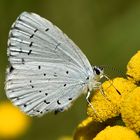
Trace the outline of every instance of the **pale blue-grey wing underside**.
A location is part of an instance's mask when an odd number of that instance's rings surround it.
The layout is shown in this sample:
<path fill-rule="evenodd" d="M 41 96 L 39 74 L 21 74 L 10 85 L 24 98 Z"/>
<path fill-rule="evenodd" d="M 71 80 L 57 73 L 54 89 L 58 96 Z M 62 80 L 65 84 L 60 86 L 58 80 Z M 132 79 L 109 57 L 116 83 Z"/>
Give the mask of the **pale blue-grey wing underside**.
<path fill-rule="evenodd" d="M 10 66 L 7 71 L 6 86 L 5 85 L 7 97 L 11 99 L 13 103 L 21 108 L 21 110 L 25 112 L 30 115 L 35 116 L 41 115 L 48 112 L 55 111 L 62 111 L 68 108 L 75 99 L 80 96 L 84 86 L 86 86 L 88 79 L 87 77 L 91 76 L 93 73 L 92 68 L 89 62 L 86 57 L 78 47 L 58 28 L 49 21 L 43 18 L 38 15 L 33 13 L 23 12 L 17 19 L 11 28 L 9 35 L 8 46 L 9 46 L 8 51 Z"/>

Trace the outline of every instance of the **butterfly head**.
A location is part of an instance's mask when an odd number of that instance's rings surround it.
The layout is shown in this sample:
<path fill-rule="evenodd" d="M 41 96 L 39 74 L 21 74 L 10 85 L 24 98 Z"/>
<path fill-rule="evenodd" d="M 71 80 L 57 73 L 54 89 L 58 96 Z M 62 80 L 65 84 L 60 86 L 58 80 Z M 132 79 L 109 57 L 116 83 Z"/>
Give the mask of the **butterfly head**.
<path fill-rule="evenodd" d="M 104 73 L 104 68 L 96 66 L 93 66 L 93 72 L 95 76 L 94 78 L 97 82 L 98 81 L 103 77 Z"/>
<path fill-rule="evenodd" d="M 93 75 L 92 75 L 87 78 L 88 82 L 88 85 L 87 86 L 84 90 L 84 92 L 87 92 L 88 90 L 91 91 L 96 88 L 100 86 L 101 85 L 99 81 L 100 81 L 100 79 L 104 77 L 104 69 L 101 67 L 95 66 L 91 67 L 93 68 Z"/>

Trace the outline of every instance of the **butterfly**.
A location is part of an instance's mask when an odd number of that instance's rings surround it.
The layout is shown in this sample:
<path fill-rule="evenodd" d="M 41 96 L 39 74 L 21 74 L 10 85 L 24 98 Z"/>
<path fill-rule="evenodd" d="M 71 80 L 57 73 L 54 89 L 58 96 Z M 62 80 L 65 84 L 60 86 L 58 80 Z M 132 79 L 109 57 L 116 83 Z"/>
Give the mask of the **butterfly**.
<path fill-rule="evenodd" d="M 104 76 L 104 69 L 100 67 L 96 66 L 91 66 L 87 58 L 81 50 L 76 46 L 74 42 L 70 39 L 57 27 L 47 20 L 34 13 L 22 12 L 13 24 L 9 33 L 8 46 L 7 53 L 9 60 L 9 67 L 7 68 L 5 89 L 7 97 L 11 100 L 13 104 L 19 107 L 22 111 L 31 116 L 41 116 L 49 112 L 62 112 L 68 109 L 79 96 L 84 93 L 88 93 L 86 98 L 89 104 L 90 103 L 88 99 L 92 90 L 100 87 L 102 83 L 98 81 Z"/>

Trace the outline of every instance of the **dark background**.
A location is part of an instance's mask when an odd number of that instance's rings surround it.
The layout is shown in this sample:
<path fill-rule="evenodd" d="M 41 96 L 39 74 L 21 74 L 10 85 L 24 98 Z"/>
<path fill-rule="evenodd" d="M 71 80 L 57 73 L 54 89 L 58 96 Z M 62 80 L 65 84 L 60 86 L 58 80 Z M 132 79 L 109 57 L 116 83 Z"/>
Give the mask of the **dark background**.
<path fill-rule="evenodd" d="M 105 0 L 62 0 L 26 0 L 22 1 L 16 0 L 1 0 L 0 3 L 0 100 L 7 100 L 4 89 L 5 70 L 8 64 L 6 52 L 7 48 L 7 43 L 8 33 L 11 25 L 15 20 L 20 13 L 24 11 L 34 12 L 51 21 L 56 25 L 72 39 L 82 50 L 86 55 L 90 61 L 94 65 L 105 65 L 110 67 L 106 68 L 106 73 L 112 78 L 116 76 L 120 76 L 125 73 L 127 64 L 132 55 L 140 48 L 140 0 Z M 78 123 L 86 117 L 86 105 L 85 95 L 79 99 L 75 103 L 70 110 L 65 112 L 57 115 L 49 114 L 44 116 L 40 118 L 32 118 L 32 124 L 30 128 L 23 136 L 16 138 L 19 140 L 26 140 L 30 139 L 35 140 L 57 140 L 60 136 L 67 135 L 72 135 Z M 112 70 L 114 67 L 116 71 Z"/>

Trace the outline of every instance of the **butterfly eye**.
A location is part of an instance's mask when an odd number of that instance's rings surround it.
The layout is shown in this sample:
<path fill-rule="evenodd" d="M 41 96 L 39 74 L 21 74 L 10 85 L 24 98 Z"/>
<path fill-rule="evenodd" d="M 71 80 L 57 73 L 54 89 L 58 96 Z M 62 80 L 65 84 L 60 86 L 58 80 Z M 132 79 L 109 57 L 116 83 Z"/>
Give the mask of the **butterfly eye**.
<path fill-rule="evenodd" d="M 98 68 L 94 68 L 94 72 L 95 71 L 97 75 L 100 75 L 100 70 Z"/>

